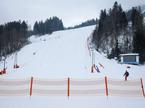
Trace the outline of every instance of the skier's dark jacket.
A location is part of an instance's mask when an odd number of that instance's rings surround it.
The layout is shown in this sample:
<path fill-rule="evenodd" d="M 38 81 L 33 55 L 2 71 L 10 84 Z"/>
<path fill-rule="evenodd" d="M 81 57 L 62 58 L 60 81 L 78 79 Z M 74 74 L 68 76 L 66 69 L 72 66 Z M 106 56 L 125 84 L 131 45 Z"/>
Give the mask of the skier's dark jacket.
<path fill-rule="evenodd" d="M 129 72 L 127 70 L 124 74 L 124 76 L 128 77 L 129 76 Z"/>

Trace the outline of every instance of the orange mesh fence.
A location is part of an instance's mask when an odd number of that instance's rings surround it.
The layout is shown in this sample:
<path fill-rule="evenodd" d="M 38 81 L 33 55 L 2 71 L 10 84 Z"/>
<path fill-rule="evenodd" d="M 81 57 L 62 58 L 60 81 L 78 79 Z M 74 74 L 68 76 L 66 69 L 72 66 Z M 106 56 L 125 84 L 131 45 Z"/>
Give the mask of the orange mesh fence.
<path fill-rule="evenodd" d="M 33 84 L 33 95 L 47 95 L 45 96 L 50 95 L 62 95 L 66 96 L 67 94 L 67 79 L 41 79 L 35 78 Z"/>
<path fill-rule="evenodd" d="M 105 92 L 104 80 L 102 79 L 70 79 L 70 95 L 76 96 L 79 95 L 90 95 L 94 96 L 101 95 L 106 95 L 104 94 Z"/>
<path fill-rule="evenodd" d="M 95 96 L 101 96 L 99 95 L 106 96 L 145 96 L 144 91 L 144 86 L 143 81 L 142 79 L 138 80 L 130 80 L 126 81 L 122 80 L 107 78 L 108 77 L 103 78 L 83 79 L 68 78 L 60 79 L 45 79 L 33 78 L 34 77 L 27 79 L 19 79 L 15 80 L 9 79 L 0 79 L 0 96 L 12 96 L 27 95 L 25 96 L 40 95 L 47 96 L 49 95 L 56 96 L 60 95 L 65 96 L 84 96 L 88 95 Z"/>
<path fill-rule="evenodd" d="M 110 96 L 142 96 L 142 92 L 140 80 L 131 80 L 125 81 L 123 80 L 111 79 L 109 77 L 108 82 L 108 91 Z"/>
<path fill-rule="evenodd" d="M 17 79 L 13 80 L 15 79 L 0 79 L 0 96 L 14 96 L 25 95 L 29 95 L 29 87 L 30 79 L 21 79 L 15 80 Z"/>

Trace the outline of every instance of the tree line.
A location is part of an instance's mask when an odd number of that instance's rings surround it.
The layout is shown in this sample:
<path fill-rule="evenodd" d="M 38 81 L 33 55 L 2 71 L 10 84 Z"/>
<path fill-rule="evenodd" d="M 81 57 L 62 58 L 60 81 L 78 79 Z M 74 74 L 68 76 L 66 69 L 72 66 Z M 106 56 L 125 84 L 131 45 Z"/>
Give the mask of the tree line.
<path fill-rule="evenodd" d="M 41 21 L 36 21 L 33 28 L 33 32 L 35 35 L 39 35 L 50 34 L 55 31 L 62 30 L 64 30 L 64 26 L 62 20 L 61 20 L 57 17 L 51 17 L 53 18 L 46 19 L 45 22 Z"/>
<path fill-rule="evenodd" d="M 145 55 L 142 55 L 145 53 L 144 48 L 145 50 L 145 43 L 144 45 L 145 37 L 145 29 L 143 21 L 143 16 L 140 7 L 136 7 L 132 8 L 133 9 L 128 12 L 126 12 L 122 9 L 121 5 L 116 2 L 115 2 L 112 9 L 110 8 L 107 12 L 106 9 L 102 10 L 101 11 L 99 20 L 99 24 L 96 27 L 93 33 L 93 38 L 92 40 L 96 47 L 96 50 L 98 50 L 102 48 L 102 47 L 107 50 L 108 57 L 111 58 L 115 57 L 119 58 L 119 54 L 122 53 L 124 53 L 135 52 L 140 54 L 140 60 L 141 62 L 145 61 Z M 123 35 L 123 40 L 122 45 L 119 39 L 119 35 L 120 36 Z M 107 43 L 111 44 L 110 45 L 110 48 L 106 49 L 108 44 Z M 130 42 L 131 40 L 132 38 L 132 42 Z"/>
<path fill-rule="evenodd" d="M 140 60 L 142 64 L 145 60 L 145 31 L 144 18 L 140 8 L 133 8 L 132 11 L 131 19 L 132 21 L 133 38 L 133 52 L 135 52 L 139 53 L 140 57 Z"/>
<path fill-rule="evenodd" d="M 36 21 L 33 27 L 33 30 L 28 30 L 28 24 L 24 21 L 16 21 L 5 23 L 7 24 L 0 25 L 0 61 L 3 55 L 4 56 L 6 57 L 6 55 L 10 54 L 18 50 L 24 46 L 24 45 L 28 43 L 28 37 L 31 35 L 37 35 L 50 34 L 55 31 L 62 30 L 64 29 L 63 23 L 62 20 L 61 20 L 57 17 L 51 17 L 53 18 L 46 19 L 46 21 L 45 22 L 41 21 Z"/>
<path fill-rule="evenodd" d="M 27 43 L 27 39 L 28 35 L 27 34 L 28 30 L 28 26 L 26 22 L 24 21 L 20 22 L 22 21 L 13 21 L 15 22 L 10 22 L 3 25 L 0 25 L 0 57 L 5 56 L 8 54 L 9 54 L 16 51 L 17 50 L 19 50 L 23 45 Z"/>
<path fill-rule="evenodd" d="M 67 29 L 74 29 L 84 27 L 93 25 L 97 25 L 98 23 L 98 19 L 91 19 L 86 21 L 85 21 L 80 24 L 76 25 L 72 27 L 68 27 Z"/>

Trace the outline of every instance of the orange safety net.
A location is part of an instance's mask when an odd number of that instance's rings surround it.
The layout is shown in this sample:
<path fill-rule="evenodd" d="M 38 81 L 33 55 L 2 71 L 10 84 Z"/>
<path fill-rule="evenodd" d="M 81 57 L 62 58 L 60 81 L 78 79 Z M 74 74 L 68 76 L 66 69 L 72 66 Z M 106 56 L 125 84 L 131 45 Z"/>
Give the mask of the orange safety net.
<path fill-rule="evenodd" d="M 55 96 L 53 95 L 72 96 L 84 96 L 88 95 L 95 96 L 128 96 L 144 96 L 143 80 L 131 80 L 125 81 L 122 79 L 123 80 L 109 78 L 105 77 L 106 78 L 101 78 L 81 79 L 70 78 L 58 79 L 43 79 L 35 78 L 31 77 L 33 78 L 23 79 L 0 79 L 0 96 L 17 96 L 21 95 L 25 96 L 40 95 L 46 96 L 50 95 Z"/>

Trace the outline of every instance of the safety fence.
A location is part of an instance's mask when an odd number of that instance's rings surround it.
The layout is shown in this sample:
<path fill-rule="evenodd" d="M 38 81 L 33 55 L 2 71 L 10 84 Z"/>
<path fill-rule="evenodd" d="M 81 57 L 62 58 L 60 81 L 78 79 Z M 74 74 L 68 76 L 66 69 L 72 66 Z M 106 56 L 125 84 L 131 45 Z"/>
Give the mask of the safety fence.
<path fill-rule="evenodd" d="M 143 81 L 142 78 L 138 80 L 130 80 L 126 81 L 117 79 L 113 79 L 105 77 L 104 78 L 100 78 L 80 79 L 71 78 L 57 79 L 45 79 L 35 78 L 31 77 L 31 78 L 15 80 L 5 79 L 0 79 L 0 96 L 30 96 L 34 95 L 41 96 L 65 96 L 88 96 L 122 96 L 126 97 L 131 96 L 143 96 L 145 97 Z"/>
<path fill-rule="evenodd" d="M 52 80 L 46 79 L 39 79 L 37 78 L 33 80 L 33 87 L 32 92 L 33 90 L 33 95 L 65 95 L 63 96 L 67 95 L 67 82 L 68 84 L 67 79 L 50 79 Z"/>
<path fill-rule="evenodd" d="M 8 79 L 0 79 L 0 96 L 12 96 L 25 95 L 29 95 L 30 87 L 31 86 L 29 86 L 31 81 L 29 80 L 31 79 L 22 79 L 16 80 L 12 79 L 14 80 Z"/>
<path fill-rule="evenodd" d="M 108 87 L 109 95 L 114 96 L 144 96 L 144 90 L 142 84 L 143 86 L 142 82 L 142 79 L 138 80 L 133 80 L 123 81 L 115 79 L 109 79 L 108 82 Z"/>

